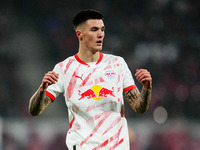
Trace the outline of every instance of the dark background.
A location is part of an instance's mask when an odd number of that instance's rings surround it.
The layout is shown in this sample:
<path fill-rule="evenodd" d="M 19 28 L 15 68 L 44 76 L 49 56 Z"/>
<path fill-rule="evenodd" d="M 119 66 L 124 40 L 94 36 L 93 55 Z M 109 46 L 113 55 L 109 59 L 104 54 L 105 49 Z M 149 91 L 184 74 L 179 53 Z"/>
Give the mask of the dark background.
<path fill-rule="evenodd" d="M 30 138 L 23 144 L 16 140 L 14 136 L 9 134 L 9 128 L 4 128 L 9 124 L 24 122 L 22 126 L 27 127 L 27 124 L 40 121 L 44 118 L 64 118 L 67 125 L 67 109 L 63 97 L 59 96 L 57 101 L 48 108 L 41 117 L 30 117 L 28 110 L 28 103 L 31 96 L 37 89 L 40 84 L 44 74 L 48 71 L 53 69 L 55 64 L 78 52 L 78 42 L 72 24 L 72 20 L 75 14 L 81 10 L 91 8 L 101 11 L 104 15 L 104 21 L 106 28 L 106 35 L 104 40 L 103 53 L 110 53 L 121 56 L 125 59 L 134 76 L 136 68 L 145 68 L 150 71 L 153 79 L 153 86 L 152 101 L 149 110 L 144 115 L 139 115 L 132 111 L 126 102 L 126 115 L 128 120 L 138 120 L 141 124 L 143 121 L 156 122 L 154 115 L 156 108 L 161 107 L 166 111 L 167 115 L 166 121 L 162 123 L 161 127 L 172 121 L 182 120 L 186 127 L 178 135 L 163 131 L 159 134 L 155 131 L 150 135 L 152 142 L 144 147 L 141 143 L 134 149 L 171 150 L 179 142 L 189 149 L 198 149 L 200 139 L 198 134 L 196 135 L 190 134 L 196 131 L 190 126 L 198 125 L 200 116 L 200 16 L 200 2 L 193 0 L 129 0 L 125 1 L 115 0 L 89 0 L 85 1 L 81 0 L 16 0 L 0 0 L 0 114 L 2 125 L 2 136 L 0 144 L 0 150 L 24 149 L 35 150 L 30 141 L 37 140 L 38 137 L 31 128 L 25 133 L 28 135 L 20 138 Z M 54 141 L 58 141 L 62 144 L 54 144 L 61 145 L 64 143 L 65 135 L 56 135 Z M 164 146 L 158 145 L 166 141 L 170 141 Z M 179 148 L 175 147 L 174 150 L 184 150 L 181 145 Z M 142 86 L 136 81 L 136 84 L 140 90 Z M 51 149 L 43 146 L 42 150 Z M 8 147 L 8 143 L 14 147 Z M 160 115 L 162 119 L 162 111 Z M 179 129 L 183 129 L 182 125 Z"/>

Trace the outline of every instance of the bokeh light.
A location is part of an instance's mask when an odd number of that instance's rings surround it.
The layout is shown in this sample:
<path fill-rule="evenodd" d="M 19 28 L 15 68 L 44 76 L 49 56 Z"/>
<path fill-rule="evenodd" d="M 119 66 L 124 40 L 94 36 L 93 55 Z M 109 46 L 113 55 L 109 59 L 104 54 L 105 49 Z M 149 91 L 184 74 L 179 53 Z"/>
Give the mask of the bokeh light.
<path fill-rule="evenodd" d="M 156 123 L 161 124 L 166 122 L 168 115 L 167 111 L 164 107 L 160 106 L 156 108 L 153 113 L 153 117 Z"/>

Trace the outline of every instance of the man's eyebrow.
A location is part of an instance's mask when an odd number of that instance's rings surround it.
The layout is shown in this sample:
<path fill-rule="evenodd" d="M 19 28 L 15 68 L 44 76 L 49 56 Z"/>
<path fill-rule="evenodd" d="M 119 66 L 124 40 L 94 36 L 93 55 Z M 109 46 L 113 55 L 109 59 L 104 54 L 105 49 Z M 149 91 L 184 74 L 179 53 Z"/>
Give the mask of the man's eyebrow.
<path fill-rule="evenodd" d="M 91 28 L 104 28 L 105 30 L 105 26 L 100 27 L 96 26 L 92 26 Z"/>

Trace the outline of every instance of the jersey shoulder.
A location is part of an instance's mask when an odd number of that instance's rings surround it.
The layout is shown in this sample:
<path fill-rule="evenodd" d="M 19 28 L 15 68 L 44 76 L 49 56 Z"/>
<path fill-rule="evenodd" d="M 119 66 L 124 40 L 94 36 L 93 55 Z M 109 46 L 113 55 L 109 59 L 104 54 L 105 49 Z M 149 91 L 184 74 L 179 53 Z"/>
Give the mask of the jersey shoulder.
<path fill-rule="evenodd" d="M 61 63 L 65 64 L 69 62 L 70 61 L 75 61 L 75 59 L 74 55 L 72 56 L 70 56 L 65 59 L 57 64 Z"/>
<path fill-rule="evenodd" d="M 118 62 L 123 63 L 124 61 L 123 57 L 117 55 L 111 54 L 107 54 L 103 53 L 103 59 L 106 61 Z"/>
<path fill-rule="evenodd" d="M 62 67 L 64 64 L 64 66 L 68 64 L 69 65 L 73 62 L 75 61 L 75 57 L 74 56 L 70 56 L 68 57 L 62 61 L 59 62 L 55 65 Z"/>
<path fill-rule="evenodd" d="M 62 61 L 58 62 L 55 66 L 55 68 L 58 68 L 56 69 L 62 71 L 60 72 L 65 72 L 66 74 L 66 70 L 67 71 L 70 66 L 71 68 L 71 65 L 75 64 L 72 62 L 75 62 L 75 60 L 74 56 L 69 56 L 69 57 L 65 59 Z"/>

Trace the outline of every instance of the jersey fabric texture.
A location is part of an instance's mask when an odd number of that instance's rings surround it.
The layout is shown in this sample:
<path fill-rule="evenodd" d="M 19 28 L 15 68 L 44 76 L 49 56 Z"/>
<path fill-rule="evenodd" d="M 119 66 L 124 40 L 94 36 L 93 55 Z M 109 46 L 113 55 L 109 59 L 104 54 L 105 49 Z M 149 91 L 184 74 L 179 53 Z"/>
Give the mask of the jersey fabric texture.
<path fill-rule="evenodd" d="M 124 113 L 124 105 L 123 92 L 136 88 L 134 80 L 130 71 L 127 65 L 122 57 L 106 54 L 99 52 L 100 56 L 98 62 L 86 63 L 84 62 L 76 55 L 69 57 L 62 62 L 58 63 L 53 70 L 54 71 L 59 74 L 59 81 L 47 88 L 46 95 L 50 97 L 54 101 L 57 96 L 61 93 L 63 93 L 68 110 L 70 128 L 67 133 L 66 140 L 67 147 L 72 150 L 75 145 L 77 150 L 129 150 L 129 140 L 127 122 Z"/>

